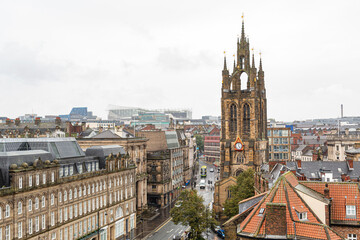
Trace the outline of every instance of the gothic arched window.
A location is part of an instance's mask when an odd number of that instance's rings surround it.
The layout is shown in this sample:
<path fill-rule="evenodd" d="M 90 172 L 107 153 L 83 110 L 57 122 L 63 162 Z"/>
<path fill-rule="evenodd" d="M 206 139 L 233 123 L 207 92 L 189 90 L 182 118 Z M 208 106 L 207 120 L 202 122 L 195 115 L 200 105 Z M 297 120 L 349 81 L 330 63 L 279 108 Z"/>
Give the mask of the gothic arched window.
<path fill-rule="evenodd" d="M 235 104 L 232 104 L 230 107 L 230 133 L 235 133 L 237 130 L 237 108 Z"/>
<path fill-rule="evenodd" d="M 247 103 L 243 105 L 243 134 L 247 136 L 251 135 L 250 134 L 250 108 L 249 103 L 248 105 Z"/>

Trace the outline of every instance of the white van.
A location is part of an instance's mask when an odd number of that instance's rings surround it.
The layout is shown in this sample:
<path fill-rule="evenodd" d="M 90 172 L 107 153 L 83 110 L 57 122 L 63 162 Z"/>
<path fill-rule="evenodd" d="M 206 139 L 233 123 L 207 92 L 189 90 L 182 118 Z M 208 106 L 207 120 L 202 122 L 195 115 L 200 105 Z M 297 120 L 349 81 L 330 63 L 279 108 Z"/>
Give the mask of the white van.
<path fill-rule="evenodd" d="M 202 188 L 205 189 L 206 185 L 206 180 L 205 179 L 201 179 L 199 185 L 201 190 Z"/>

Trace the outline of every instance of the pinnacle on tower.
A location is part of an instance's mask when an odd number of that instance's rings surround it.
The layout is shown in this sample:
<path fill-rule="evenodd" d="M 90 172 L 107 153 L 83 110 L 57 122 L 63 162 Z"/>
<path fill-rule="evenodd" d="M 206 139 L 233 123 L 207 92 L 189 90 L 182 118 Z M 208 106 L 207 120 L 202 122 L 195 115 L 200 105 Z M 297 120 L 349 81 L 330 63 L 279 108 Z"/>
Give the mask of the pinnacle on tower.
<path fill-rule="evenodd" d="M 262 67 L 262 63 L 261 52 L 260 53 L 260 58 L 259 71 L 263 71 Z"/>
<path fill-rule="evenodd" d="M 244 14 L 242 14 L 242 30 L 241 37 L 241 41 L 245 40 L 245 36 L 244 23 Z"/>
<path fill-rule="evenodd" d="M 224 69 L 222 70 L 227 70 L 226 56 L 224 56 Z"/>
<path fill-rule="evenodd" d="M 252 68 L 255 68 L 255 64 L 254 53 L 254 48 L 252 48 Z"/>

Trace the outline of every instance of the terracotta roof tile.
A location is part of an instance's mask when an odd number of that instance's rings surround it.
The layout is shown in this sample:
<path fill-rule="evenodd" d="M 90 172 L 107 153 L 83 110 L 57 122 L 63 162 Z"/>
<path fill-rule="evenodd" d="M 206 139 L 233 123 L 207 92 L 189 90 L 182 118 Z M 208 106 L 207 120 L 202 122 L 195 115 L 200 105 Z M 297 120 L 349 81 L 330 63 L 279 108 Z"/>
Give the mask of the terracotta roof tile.
<path fill-rule="evenodd" d="M 280 177 L 268 194 L 259 203 L 248 216 L 240 225 L 240 230 L 239 234 L 250 235 L 256 237 L 256 236 L 267 237 L 265 232 L 266 216 L 267 213 L 266 208 L 266 203 L 281 203 L 286 204 L 286 213 L 287 235 L 283 237 L 291 238 L 294 236 L 315 239 L 342 239 L 333 230 L 322 224 L 318 218 L 308 206 L 304 200 L 297 193 L 294 188 L 299 183 L 295 176 L 291 173 L 286 173 Z M 307 221 L 300 221 L 298 214 L 300 212 L 307 212 Z M 263 214 L 259 214 L 260 209 L 264 208 L 265 210 Z"/>
<path fill-rule="evenodd" d="M 329 193 L 329 197 L 332 198 L 331 213 L 331 220 L 342 221 L 360 221 L 360 202 L 359 183 L 328 183 Z M 325 182 L 302 182 L 300 183 L 324 195 Z M 346 218 L 346 204 L 351 205 L 355 205 L 357 213 L 355 218 Z"/>

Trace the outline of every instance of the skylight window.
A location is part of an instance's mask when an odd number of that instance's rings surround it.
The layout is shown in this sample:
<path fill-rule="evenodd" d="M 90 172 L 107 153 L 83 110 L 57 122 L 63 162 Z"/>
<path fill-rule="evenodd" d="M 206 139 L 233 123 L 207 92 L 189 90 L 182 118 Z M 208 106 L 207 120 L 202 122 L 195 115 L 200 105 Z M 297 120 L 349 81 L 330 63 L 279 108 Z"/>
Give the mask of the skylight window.
<path fill-rule="evenodd" d="M 265 208 L 261 208 L 259 211 L 259 215 L 263 215 L 263 214 L 265 210 Z"/>

